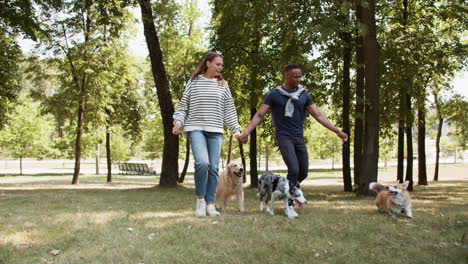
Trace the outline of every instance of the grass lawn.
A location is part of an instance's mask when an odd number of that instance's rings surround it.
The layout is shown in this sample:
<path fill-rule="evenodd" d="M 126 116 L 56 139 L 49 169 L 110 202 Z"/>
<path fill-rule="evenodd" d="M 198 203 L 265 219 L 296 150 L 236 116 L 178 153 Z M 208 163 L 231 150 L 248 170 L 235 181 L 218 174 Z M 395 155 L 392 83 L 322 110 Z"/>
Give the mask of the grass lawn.
<path fill-rule="evenodd" d="M 358 198 L 352 193 L 343 193 L 341 185 L 335 183 L 341 174 L 335 171 L 322 171 L 312 172 L 303 188 L 309 202 L 303 210 L 299 210 L 299 219 L 288 219 L 282 212 L 282 204 L 278 202 L 275 216 L 259 212 L 255 189 L 246 188 L 246 213 L 237 212 L 236 202 L 231 202 L 227 212 L 218 217 L 198 218 L 194 216 L 195 199 L 192 178 L 188 178 L 186 183 L 176 188 L 166 189 L 155 187 L 156 178 L 145 176 L 114 176 L 114 183 L 105 184 L 105 176 L 82 175 L 78 186 L 70 186 L 71 176 L 56 176 L 50 175 L 15 177 L 0 177 L 0 263 L 204 263 L 437 263 L 468 263 L 468 182 L 465 177 L 468 166 L 456 165 L 444 165 L 440 177 L 443 181 L 424 186 L 416 186 L 412 195 L 414 220 L 392 216 L 378 214 L 372 198 Z M 383 181 L 394 180 L 394 169 L 381 171 Z M 60 250 L 54 257 L 53 250 Z"/>

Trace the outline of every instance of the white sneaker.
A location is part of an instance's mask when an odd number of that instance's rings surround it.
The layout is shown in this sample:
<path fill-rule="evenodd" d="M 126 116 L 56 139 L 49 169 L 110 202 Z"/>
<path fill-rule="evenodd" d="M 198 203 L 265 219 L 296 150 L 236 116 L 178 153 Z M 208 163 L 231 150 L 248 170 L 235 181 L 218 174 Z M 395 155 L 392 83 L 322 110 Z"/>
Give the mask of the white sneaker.
<path fill-rule="evenodd" d="M 198 217 L 205 217 L 206 215 L 206 204 L 204 199 L 197 199 L 196 204 L 196 208 L 195 215 Z"/>
<path fill-rule="evenodd" d="M 287 206 L 285 209 L 285 213 L 288 217 L 289 218 L 295 218 L 299 216 L 295 211 L 294 208 L 294 206 Z"/>
<path fill-rule="evenodd" d="M 206 206 L 206 213 L 210 216 L 219 216 L 220 214 L 216 209 L 214 204 L 210 204 Z"/>

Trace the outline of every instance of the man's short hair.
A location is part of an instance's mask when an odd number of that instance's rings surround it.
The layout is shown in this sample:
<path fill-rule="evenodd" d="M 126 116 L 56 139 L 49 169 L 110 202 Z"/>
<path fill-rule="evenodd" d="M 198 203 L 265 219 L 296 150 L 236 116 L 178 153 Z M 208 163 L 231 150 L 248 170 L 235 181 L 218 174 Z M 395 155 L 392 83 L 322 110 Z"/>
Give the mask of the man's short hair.
<path fill-rule="evenodd" d="M 287 65 L 284 72 L 286 73 L 294 69 L 301 69 L 301 67 L 299 65 L 295 64 L 290 64 L 288 65 Z"/>

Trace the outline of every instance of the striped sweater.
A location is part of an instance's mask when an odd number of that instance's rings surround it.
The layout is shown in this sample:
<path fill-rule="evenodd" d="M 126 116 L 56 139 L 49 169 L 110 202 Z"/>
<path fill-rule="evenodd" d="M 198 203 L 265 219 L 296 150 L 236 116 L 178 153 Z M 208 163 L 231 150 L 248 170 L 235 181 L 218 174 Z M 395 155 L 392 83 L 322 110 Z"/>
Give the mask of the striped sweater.
<path fill-rule="evenodd" d="M 177 110 L 173 115 L 174 122 L 180 122 L 183 127 L 183 131 L 187 132 L 195 130 L 201 130 L 209 132 L 213 132 L 224 133 L 224 123 L 232 133 L 236 133 L 240 131 L 237 114 L 230 90 L 227 84 L 220 86 L 217 79 L 212 79 L 206 78 L 200 75 L 197 79 L 191 80 L 186 84 L 185 89 L 179 104 Z"/>

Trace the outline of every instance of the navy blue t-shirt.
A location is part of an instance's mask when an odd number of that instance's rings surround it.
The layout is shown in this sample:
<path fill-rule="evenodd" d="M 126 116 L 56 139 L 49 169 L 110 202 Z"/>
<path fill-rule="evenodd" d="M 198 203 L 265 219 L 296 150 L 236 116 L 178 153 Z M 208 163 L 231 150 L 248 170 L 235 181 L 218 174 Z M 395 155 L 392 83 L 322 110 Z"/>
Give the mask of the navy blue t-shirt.
<path fill-rule="evenodd" d="M 293 100 L 294 110 L 292 117 L 285 116 L 285 107 L 290 97 L 283 95 L 275 89 L 274 89 L 268 93 L 263 103 L 271 107 L 272 116 L 274 124 L 276 128 L 276 133 L 282 135 L 287 135 L 297 137 L 303 137 L 303 126 L 305 119 L 306 111 L 306 107 L 314 104 L 310 95 L 307 91 L 303 91 L 297 101 Z M 295 92 L 297 89 L 293 91 L 289 91 L 283 87 L 280 87 L 284 90 L 290 93 Z"/>

